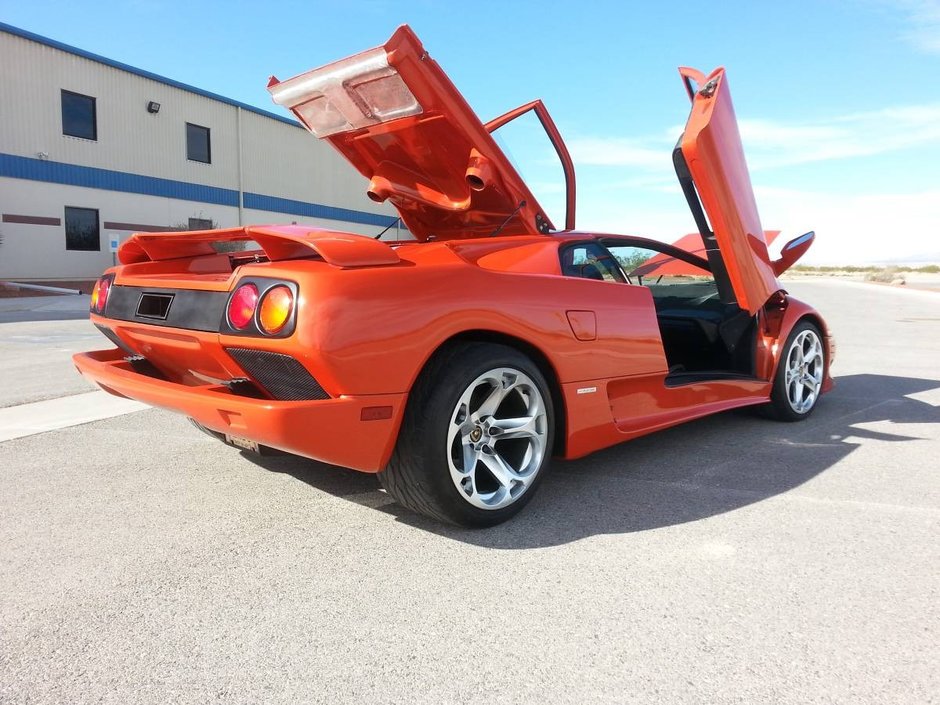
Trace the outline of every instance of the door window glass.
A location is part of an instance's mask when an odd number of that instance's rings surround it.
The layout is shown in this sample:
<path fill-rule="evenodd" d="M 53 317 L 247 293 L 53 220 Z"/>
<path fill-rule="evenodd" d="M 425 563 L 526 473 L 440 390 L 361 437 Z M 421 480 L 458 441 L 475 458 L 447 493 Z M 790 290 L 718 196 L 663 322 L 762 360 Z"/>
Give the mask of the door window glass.
<path fill-rule="evenodd" d="M 562 273 L 566 276 L 623 283 L 626 281 L 621 270 L 616 261 L 605 248 L 596 243 L 584 243 L 565 248 L 561 254 L 561 261 Z"/>
<path fill-rule="evenodd" d="M 666 253 L 647 247 L 614 244 L 607 242 L 607 248 L 622 268 L 630 283 L 648 287 L 654 297 L 673 296 L 693 299 L 706 298 L 718 294 L 713 276 L 706 269 L 676 258 Z"/>

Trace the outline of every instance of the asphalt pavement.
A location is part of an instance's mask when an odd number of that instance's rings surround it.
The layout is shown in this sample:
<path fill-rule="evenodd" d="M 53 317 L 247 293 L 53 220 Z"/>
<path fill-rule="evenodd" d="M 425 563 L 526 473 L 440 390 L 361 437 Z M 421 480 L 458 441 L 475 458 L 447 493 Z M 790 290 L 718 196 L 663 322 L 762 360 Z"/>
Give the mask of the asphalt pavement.
<path fill-rule="evenodd" d="M 0 703 L 365 703 L 930 703 L 940 694 L 940 294 L 841 281 L 800 281 L 791 290 L 820 308 L 838 338 L 837 386 L 807 423 L 781 424 L 734 411 L 675 428 L 571 462 L 555 461 L 534 502 L 513 522 L 484 532 L 450 529 L 403 510 L 379 490 L 374 477 L 291 457 L 257 458 L 221 445 L 169 412 L 148 409 L 25 435 L 0 443 Z M 80 296 L 75 301 L 0 312 L 0 410 L 29 420 L 92 391 L 68 361 L 72 351 L 107 345 L 82 314 Z"/>

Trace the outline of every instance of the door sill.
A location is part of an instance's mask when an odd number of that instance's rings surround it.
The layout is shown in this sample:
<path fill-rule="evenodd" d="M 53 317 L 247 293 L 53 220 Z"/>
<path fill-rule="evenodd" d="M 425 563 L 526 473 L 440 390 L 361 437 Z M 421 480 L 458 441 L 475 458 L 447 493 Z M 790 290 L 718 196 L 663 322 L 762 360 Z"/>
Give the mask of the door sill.
<path fill-rule="evenodd" d="M 671 373 L 665 377 L 664 383 L 668 387 L 676 387 L 685 385 L 705 382 L 722 381 L 737 381 L 760 382 L 768 382 L 766 380 L 747 374 L 733 372 L 715 371 L 698 371 L 696 372 L 679 372 Z"/>

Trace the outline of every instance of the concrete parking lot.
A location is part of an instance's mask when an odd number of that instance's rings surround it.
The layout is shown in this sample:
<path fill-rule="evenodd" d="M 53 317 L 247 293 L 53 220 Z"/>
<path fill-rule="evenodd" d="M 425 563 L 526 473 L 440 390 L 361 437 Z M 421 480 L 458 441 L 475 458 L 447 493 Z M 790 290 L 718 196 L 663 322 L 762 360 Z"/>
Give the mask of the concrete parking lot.
<path fill-rule="evenodd" d="M 344 702 L 511 703 L 687 703 L 933 703 L 940 686 L 940 294 L 857 283 L 819 280 L 793 283 L 792 292 L 819 306 L 838 338 L 837 386 L 806 424 L 779 424 L 736 411 L 672 429 L 572 462 L 554 462 L 539 494 L 519 518 L 493 530 L 471 532 L 444 527 L 402 510 L 379 491 L 375 478 L 291 457 L 255 458 L 221 445 L 164 410 L 105 407 L 71 368 L 70 353 L 105 345 L 74 300 L 0 305 L 0 433 L 8 431 L 0 453 L 0 703 L 255 703 Z M 38 434 L 42 419 L 58 413 L 65 427 Z M 82 413 L 117 415 L 84 424 Z"/>

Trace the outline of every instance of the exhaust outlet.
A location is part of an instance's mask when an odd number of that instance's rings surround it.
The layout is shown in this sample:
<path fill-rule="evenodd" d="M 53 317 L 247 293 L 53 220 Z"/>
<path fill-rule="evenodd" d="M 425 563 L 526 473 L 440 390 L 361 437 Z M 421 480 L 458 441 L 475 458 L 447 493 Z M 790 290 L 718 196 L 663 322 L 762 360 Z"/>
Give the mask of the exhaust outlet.
<path fill-rule="evenodd" d="M 374 176 L 370 181 L 366 194 L 373 202 L 382 203 L 386 201 L 391 194 L 392 190 L 391 185 L 388 180 L 380 176 Z"/>
<path fill-rule="evenodd" d="M 465 174 L 466 181 L 470 189 L 474 191 L 481 191 L 491 183 L 493 173 L 491 161 L 475 150 L 474 148 L 471 152 L 470 159 Z"/>

